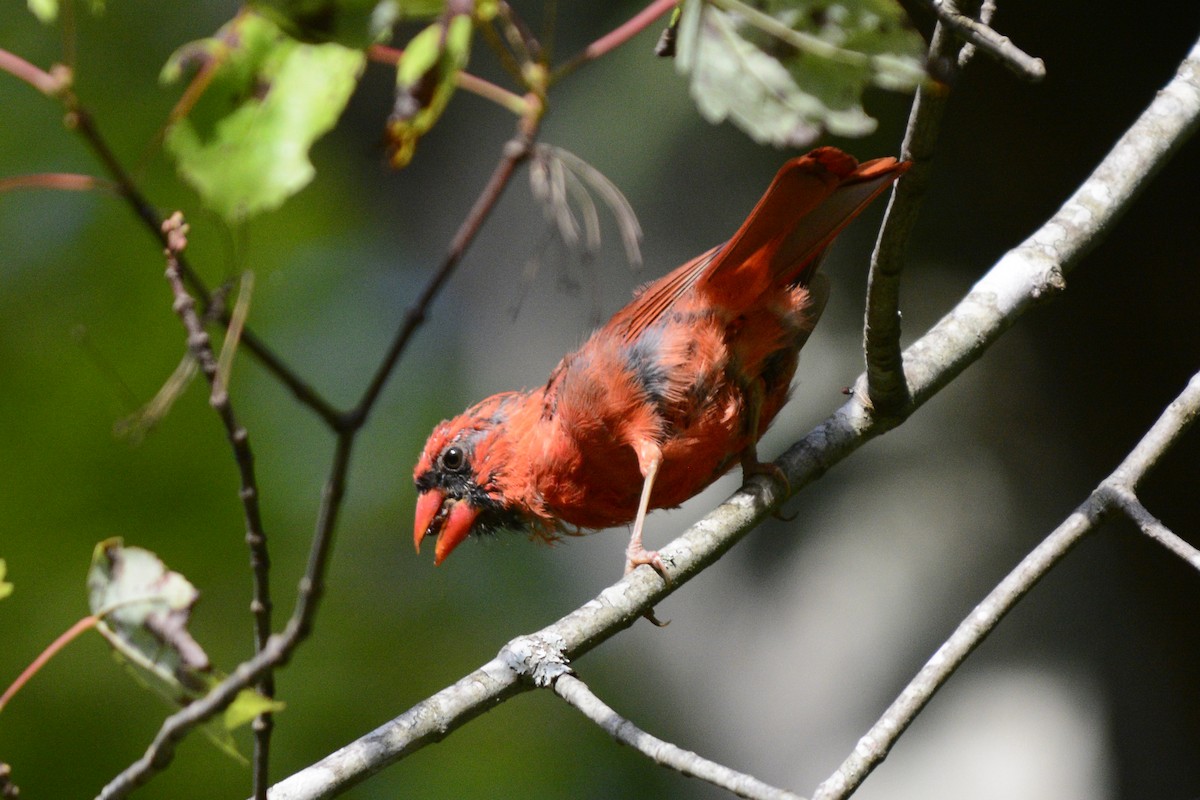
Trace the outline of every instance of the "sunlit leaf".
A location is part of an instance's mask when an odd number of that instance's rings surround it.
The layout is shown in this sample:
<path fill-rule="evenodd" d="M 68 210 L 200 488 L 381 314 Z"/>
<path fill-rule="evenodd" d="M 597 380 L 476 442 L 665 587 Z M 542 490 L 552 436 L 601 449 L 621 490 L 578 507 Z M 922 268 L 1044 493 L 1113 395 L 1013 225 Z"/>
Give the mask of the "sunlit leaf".
<path fill-rule="evenodd" d="M 277 207 L 309 183 L 316 172 L 307 155 L 314 141 L 334 126 L 354 88 L 365 61 L 364 53 L 334 44 L 305 45 L 283 35 L 274 24 L 259 16 L 249 14 L 240 16 L 213 39 L 183 47 L 162 70 L 165 81 L 179 77 L 182 62 L 200 60 L 213 71 L 210 84 L 186 117 L 172 124 L 165 141 L 183 178 L 198 191 L 207 205 L 233 223 Z"/>
<path fill-rule="evenodd" d="M 7 567 L 4 559 L 0 559 L 0 599 L 3 599 L 11 595 L 14 589 L 14 585 L 5 580 Z"/>
<path fill-rule="evenodd" d="M 677 67 L 689 76 L 691 92 L 702 115 L 711 122 L 732 121 L 758 141 L 779 146 L 807 146 L 825 131 L 842 136 L 863 136 L 875 130 L 876 122 L 862 108 L 862 94 L 870 86 L 903 91 L 913 90 L 925 77 L 923 62 L 925 44 L 895 0 L 777 0 L 754 2 L 687 0 L 678 26 Z"/>
<path fill-rule="evenodd" d="M 392 166 L 400 168 L 411 162 L 418 140 L 430 130 L 441 116 L 454 92 L 458 73 L 468 64 L 473 30 L 471 15 L 459 14 L 444 22 L 440 21 L 425 28 L 408 43 L 397 65 L 397 85 L 395 106 L 387 127 Z"/>

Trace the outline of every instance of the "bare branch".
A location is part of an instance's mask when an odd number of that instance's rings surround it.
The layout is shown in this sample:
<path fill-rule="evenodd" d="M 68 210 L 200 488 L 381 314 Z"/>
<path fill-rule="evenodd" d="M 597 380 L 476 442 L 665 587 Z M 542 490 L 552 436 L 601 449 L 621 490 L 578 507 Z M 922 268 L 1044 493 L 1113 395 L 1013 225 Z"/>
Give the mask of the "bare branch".
<path fill-rule="evenodd" d="M 817 788 L 813 800 L 838 800 L 849 796 L 886 756 L 897 739 L 962 662 L 979 645 L 1007 613 L 1067 552 L 1114 510 L 1131 501 L 1144 512 L 1130 490 L 1156 462 L 1159 456 L 1182 435 L 1200 412 L 1200 374 L 1196 375 L 1117 469 L 1091 493 L 1079 507 L 990 592 L 937 651 L 870 730 L 861 739 L 837 771 Z M 1183 543 L 1190 550 L 1179 555 L 1200 568 L 1195 549 Z M 1157 540 L 1162 531 L 1175 537 L 1155 520 Z"/>
<path fill-rule="evenodd" d="M 1184 540 L 1164 525 L 1145 508 L 1133 492 L 1123 487 L 1112 487 L 1113 500 L 1126 516 L 1134 522 L 1146 536 L 1158 542 L 1196 569 L 1200 571 L 1200 550 Z"/>
<path fill-rule="evenodd" d="M 996 0 L 983 0 L 980 5 L 977 17 L 979 23 L 985 26 L 990 26 L 996 11 Z M 958 63 L 959 69 L 963 69 L 973 58 L 976 52 L 976 46 L 969 42 L 962 47 L 959 54 Z"/>
<path fill-rule="evenodd" d="M 1031 82 L 1041 81 L 1046 73 L 1044 62 L 1040 58 L 1032 57 L 1013 44 L 1009 38 L 998 33 L 985 22 L 975 20 L 959 12 L 951 0 L 924 0 L 925 4 L 934 12 L 940 21 L 952 29 L 960 38 L 986 52 L 1020 77 Z"/>
<path fill-rule="evenodd" d="M 893 187 L 872 257 L 868 281 L 863 340 L 867 394 L 876 414 L 885 415 L 895 413 L 909 404 L 908 386 L 904 378 L 900 340 L 901 320 L 899 305 L 900 281 L 909 237 L 918 217 L 920 206 L 930 182 L 934 149 L 948 97 L 945 87 L 939 84 L 923 83 L 918 88 L 911 111 L 901 149 L 901 158 L 913 165 Z M 929 61 L 943 61 L 950 54 L 955 42 L 940 23 L 935 29 L 929 51 Z"/>
<path fill-rule="evenodd" d="M 573 674 L 564 674 L 553 682 L 554 692 L 598 725 L 619 742 L 634 748 L 655 762 L 727 790 L 741 797 L 763 800 L 801 800 L 799 796 L 791 792 L 768 785 L 754 777 L 725 767 L 649 734 L 618 714 L 597 697 L 583 681 Z"/>
<path fill-rule="evenodd" d="M 228 393 L 227 380 L 195 305 L 184 284 L 179 269 L 178 257 L 186 245 L 187 228 L 180 213 L 176 213 L 162 225 L 168 243 L 166 276 L 174 297 L 174 306 L 188 334 L 189 350 L 210 385 L 210 403 L 223 423 L 238 467 L 241 483 L 239 494 L 242 504 L 253 579 L 253 597 L 250 605 L 254 622 L 256 652 L 263 652 L 271 633 L 270 561 L 265 528 L 262 520 L 253 454 L 246 429 L 237 421 Z M 253 766 L 255 796 L 264 798 L 267 789 L 270 740 L 273 725 L 271 715 L 265 712 L 254 720 L 255 746 Z M 257 681 L 257 689 L 265 697 L 273 697 L 275 690 L 272 673 L 266 670 Z"/>
<path fill-rule="evenodd" d="M 364 423 L 412 336 L 423 321 L 430 305 L 461 260 L 485 220 L 510 182 L 517 167 L 530 155 L 541 114 L 536 114 L 523 120 L 517 135 L 505 145 L 502 157 L 491 177 L 452 240 L 444 260 L 412 307 L 408 311 L 388 350 L 359 401 L 353 409 L 339 418 L 334 427 L 340 431 L 358 430 Z"/>

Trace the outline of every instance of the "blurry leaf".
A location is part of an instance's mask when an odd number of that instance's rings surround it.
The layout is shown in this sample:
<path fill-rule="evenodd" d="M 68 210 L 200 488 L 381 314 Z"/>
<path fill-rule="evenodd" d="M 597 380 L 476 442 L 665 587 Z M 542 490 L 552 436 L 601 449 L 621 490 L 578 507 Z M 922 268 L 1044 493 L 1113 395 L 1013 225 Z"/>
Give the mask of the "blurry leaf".
<path fill-rule="evenodd" d="M 256 717 L 264 713 L 276 713 L 284 709 L 285 703 L 264 696 L 255 690 L 246 688 L 239 692 L 233 703 L 226 708 L 222 720 L 222 724 L 227 731 L 231 731 L 250 722 Z"/>
<path fill-rule="evenodd" d="M 42 23 L 49 24 L 56 21 L 59 8 L 59 0 L 28 0 L 28 8 Z M 90 0 L 87 4 L 93 14 L 101 14 L 105 9 L 105 0 Z"/>
<path fill-rule="evenodd" d="M 0 599 L 3 599 L 11 595 L 14 589 L 14 585 L 5 580 L 6 574 L 6 563 L 4 559 L 0 559 Z"/>
<path fill-rule="evenodd" d="M 365 62 L 364 53 L 332 44 L 306 46 L 284 36 L 275 25 L 260 16 L 245 14 L 222 29 L 217 38 L 182 47 L 163 69 L 163 80 L 177 79 L 183 62 L 197 58 L 216 59 L 210 85 L 186 117 L 172 124 L 165 141 L 183 178 L 198 190 L 206 205 L 234 223 L 275 208 L 310 182 L 315 172 L 307 153 L 316 139 L 333 127 L 345 106 Z"/>
<path fill-rule="evenodd" d="M 678 32 L 678 70 L 689 75 L 691 92 L 703 117 L 714 123 L 729 119 L 758 141 L 779 146 L 807 146 L 825 131 L 842 136 L 862 136 L 874 131 L 876 123 L 861 106 L 863 92 L 870 85 L 893 90 L 911 91 L 926 77 L 923 62 L 925 43 L 911 27 L 897 0 L 772 0 L 745 4 L 734 0 L 689 0 L 684 6 Z"/>
<path fill-rule="evenodd" d="M 437 0 L 422 0 L 418 2 L 404 2 L 400 0 L 252 0 L 251 7 L 267 16 L 291 37 L 303 42 L 317 44 L 334 43 L 355 49 L 363 49 L 372 44 L 387 40 L 396 21 L 401 17 L 432 17 L 441 10 L 442 3 Z"/>
<path fill-rule="evenodd" d="M 139 444 L 166 416 L 198 372 L 198 365 L 189 352 L 183 356 L 173 372 L 151 400 L 129 415 L 116 421 L 113 426 L 113 433 L 118 437 L 127 437 L 134 444 Z"/>
<path fill-rule="evenodd" d="M 415 36 L 407 45 L 397 65 L 397 85 L 395 106 L 387 127 L 392 166 L 400 169 L 410 163 L 418 140 L 433 127 L 442 114 L 455 90 L 458 72 L 467 66 L 474 27 L 470 15 L 458 14 L 450 17 L 448 22 L 440 21 L 429 26 Z"/>
<path fill-rule="evenodd" d="M 49 24 L 56 20 L 58 12 L 58 4 L 57 0 L 28 0 L 28 9 L 43 23 Z"/>
<path fill-rule="evenodd" d="M 207 655 L 186 629 L 191 609 L 198 598 L 198 592 L 185 577 L 168 569 L 160 559 L 150 551 L 136 547 L 125 547 L 118 537 L 97 544 L 88 576 L 89 605 L 93 614 L 100 618 L 97 628 L 118 653 L 126 659 L 151 686 L 175 702 L 182 704 L 208 690 L 210 667 Z"/>
<path fill-rule="evenodd" d="M 20 794 L 19 787 L 12 780 L 12 771 L 10 765 L 0 761 L 0 797 L 4 800 L 16 800 Z"/>

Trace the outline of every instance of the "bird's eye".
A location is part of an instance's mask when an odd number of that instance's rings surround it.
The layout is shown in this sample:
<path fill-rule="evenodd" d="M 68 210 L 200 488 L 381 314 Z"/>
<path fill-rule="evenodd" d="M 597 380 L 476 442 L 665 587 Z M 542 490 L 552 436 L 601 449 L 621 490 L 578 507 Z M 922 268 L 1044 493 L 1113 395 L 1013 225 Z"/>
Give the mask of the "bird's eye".
<path fill-rule="evenodd" d="M 442 453 L 441 461 L 443 468 L 453 472 L 457 472 L 463 470 L 466 465 L 466 457 L 463 449 L 457 446 L 452 446 Z"/>

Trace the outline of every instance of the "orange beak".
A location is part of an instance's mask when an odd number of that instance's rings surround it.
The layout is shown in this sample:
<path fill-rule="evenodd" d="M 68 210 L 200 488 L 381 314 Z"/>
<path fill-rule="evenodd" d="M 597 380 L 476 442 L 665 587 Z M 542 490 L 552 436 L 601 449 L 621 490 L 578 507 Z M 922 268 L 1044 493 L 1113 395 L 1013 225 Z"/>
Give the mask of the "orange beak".
<path fill-rule="evenodd" d="M 437 536 L 434 564 L 438 565 L 448 556 L 451 551 L 467 538 L 480 512 L 465 501 L 447 497 L 441 490 L 431 489 L 419 495 L 416 507 L 414 526 L 414 544 L 418 553 L 422 540 L 428 536 Z"/>

